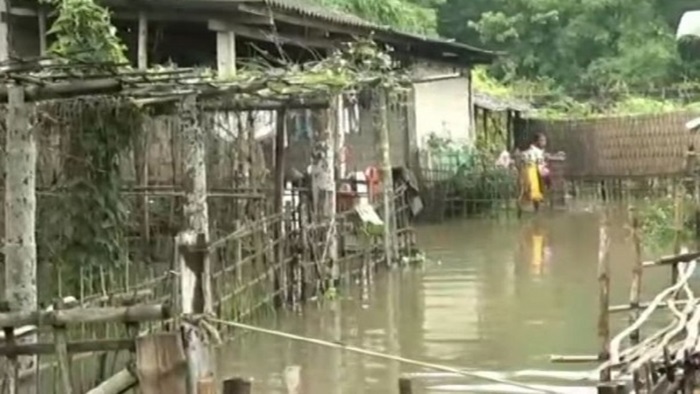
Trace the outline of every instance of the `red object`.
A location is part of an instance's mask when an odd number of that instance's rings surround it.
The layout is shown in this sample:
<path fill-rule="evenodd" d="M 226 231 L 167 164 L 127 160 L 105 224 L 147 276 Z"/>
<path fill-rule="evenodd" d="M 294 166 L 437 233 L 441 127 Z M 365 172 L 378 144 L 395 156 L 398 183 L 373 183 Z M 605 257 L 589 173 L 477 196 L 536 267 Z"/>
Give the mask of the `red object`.
<path fill-rule="evenodd" d="M 337 207 L 336 209 L 338 213 L 345 212 L 352 209 L 355 205 L 358 199 L 358 193 L 354 191 L 350 190 L 346 191 L 340 190 L 337 193 L 336 201 Z"/>
<path fill-rule="evenodd" d="M 369 166 L 364 172 L 367 183 L 368 189 L 368 201 L 374 201 L 374 198 L 379 188 L 380 180 L 380 174 L 378 169 L 373 166 Z"/>

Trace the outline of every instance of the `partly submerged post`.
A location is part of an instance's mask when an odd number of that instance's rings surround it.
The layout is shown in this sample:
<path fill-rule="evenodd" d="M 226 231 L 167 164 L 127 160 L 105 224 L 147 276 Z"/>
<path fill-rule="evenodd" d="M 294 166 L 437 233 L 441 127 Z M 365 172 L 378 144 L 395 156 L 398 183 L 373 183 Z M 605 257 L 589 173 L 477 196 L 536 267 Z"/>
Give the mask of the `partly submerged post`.
<path fill-rule="evenodd" d="M 182 101 L 179 109 L 181 130 L 184 147 L 184 179 L 186 200 L 184 210 L 187 226 L 186 230 L 178 234 L 176 241 L 177 262 L 180 275 L 180 286 L 179 297 L 181 313 L 188 315 L 194 314 L 211 313 L 213 309 L 210 260 L 206 247 L 209 241 L 206 170 L 204 133 L 199 122 L 195 96 L 188 96 Z M 197 383 L 200 379 L 209 377 L 212 370 L 207 344 L 201 330 L 191 322 L 182 322 L 183 335 L 188 367 L 188 393 L 197 394 Z"/>
<path fill-rule="evenodd" d="M 333 110 L 325 110 L 316 114 L 318 121 L 313 129 L 312 161 L 311 165 L 312 193 L 314 204 L 315 218 L 319 221 L 325 221 L 329 222 L 328 233 L 323 237 L 328 240 L 323 242 L 324 246 L 322 256 L 327 256 L 331 263 L 331 269 L 333 273 L 337 260 L 337 234 L 335 221 L 336 217 L 336 184 L 334 171 L 335 167 L 334 140 L 335 135 Z M 321 264 L 326 263 L 321 260 Z M 337 279 L 332 276 L 332 280 Z"/>
<path fill-rule="evenodd" d="M 36 193 L 35 189 L 36 175 L 37 147 L 35 136 L 30 124 L 28 107 L 25 101 L 24 87 L 13 85 L 8 87 L 8 104 L 5 159 L 5 288 L 7 300 L 12 311 L 37 310 L 36 255 L 35 225 L 36 211 Z M 20 369 L 37 371 L 37 358 L 33 356 L 23 356 L 18 359 Z M 17 370 L 5 376 L 5 384 L 14 390 Z M 22 338 L 23 342 L 36 342 L 36 333 Z M 29 391 L 36 392 L 36 387 L 31 387 Z"/>
<path fill-rule="evenodd" d="M 275 214 L 283 214 L 284 210 L 284 196 L 285 190 L 284 181 L 286 168 L 285 145 L 287 137 L 286 132 L 287 111 L 283 108 L 278 110 L 276 114 L 276 125 L 274 167 L 274 210 Z M 284 228 L 285 220 L 283 215 L 277 223 L 275 230 L 275 236 L 276 240 L 275 253 L 276 267 L 283 267 L 285 249 Z M 282 293 L 284 302 L 288 302 L 288 295 L 290 291 L 288 272 L 283 268 L 275 268 L 276 279 L 283 290 Z"/>
<path fill-rule="evenodd" d="M 181 312 L 187 314 L 195 313 L 212 312 L 211 274 L 209 255 L 203 250 L 209 240 L 209 224 L 207 198 L 206 165 L 205 157 L 204 134 L 199 123 L 195 96 L 189 96 L 183 100 L 179 109 L 181 130 L 184 148 L 184 182 L 186 199 L 184 209 L 184 213 L 186 221 L 186 230 L 178 235 L 177 239 L 180 281 Z"/>
<path fill-rule="evenodd" d="M 634 256 L 632 282 L 630 292 L 630 307 L 631 309 L 629 319 L 631 325 L 639 316 L 640 301 L 642 277 L 643 273 L 643 267 L 640 232 L 641 228 L 639 218 L 636 210 L 633 206 L 630 210 L 629 215 L 631 226 L 632 237 L 634 246 Z M 633 345 L 639 344 L 640 336 L 639 330 L 635 330 L 629 337 Z"/>
<path fill-rule="evenodd" d="M 374 114 L 374 124 L 377 141 L 378 151 L 378 161 L 380 164 L 380 170 L 383 195 L 382 193 L 383 206 L 382 213 L 384 225 L 384 249 L 387 266 L 393 265 L 395 258 L 393 254 L 393 243 L 392 224 L 393 182 L 391 168 L 390 146 L 387 115 L 387 91 L 384 89 L 372 93 L 375 99 L 376 107 Z"/>
<path fill-rule="evenodd" d="M 610 270 L 609 251 L 610 241 L 608 231 L 609 221 L 607 209 L 604 209 L 601 215 L 599 230 L 598 269 L 599 293 L 598 335 L 600 343 L 600 359 L 604 361 L 609 359 L 609 355 L 610 328 L 609 321 L 609 314 Z M 609 368 L 605 368 L 601 373 L 600 380 L 603 382 L 609 382 L 611 378 L 611 372 Z"/>

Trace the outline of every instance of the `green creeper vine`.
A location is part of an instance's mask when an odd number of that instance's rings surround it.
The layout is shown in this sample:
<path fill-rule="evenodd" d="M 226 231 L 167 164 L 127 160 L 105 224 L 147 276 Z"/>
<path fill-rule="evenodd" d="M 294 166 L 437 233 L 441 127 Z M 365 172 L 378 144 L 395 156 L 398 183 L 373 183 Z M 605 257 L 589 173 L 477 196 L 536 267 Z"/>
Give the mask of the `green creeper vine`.
<path fill-rule="evenodd" d="M 122 64 L 127 63 L 126 48 L 116 34 L 116 28 L 112 25 L 109 11 L 92 0 L 42 0 L 55 6 L 57 11 L 57 17 L 47 34 L 54 36 L 55 40 L 49 49 L 50 52 L 72 61 L 92 63 L 109 63 Z"/>
<path fill-rule="evenodd" d="M 62 276 L 69 286 L 80 272 L 79 268 L 114 267 L 128 258 L 127 234 L 129 211 L 128 204 L 121 194 L 122 182 L 120 167 L 121 158 L 130 147 L 135 133 L 141 130 L 142 113 L 131 104 L 122 99 L 99 97 L 48 103 L 39 107 L 46 130 L 54 135 L 60 134 L 62 143 L 62 162 L 56 196 L 48 206 L 40 212 L 46 225 L 39 235 L 41 243 L 51 263 L 70 273 L 70 277 Z M 68 62 L 109 64 L 117 67 L 126 64 L 126 48 L 116 34 L 116 29 L 111 23 L 109 11 L 92 0 L 42 0 L 56 8 L 56 18 L 48 32 L 55 39 L 48 50 Z"/>
<path fill-rule="evenodd" d="M 77 268 L 114 267 L 128 259 L 127 233 L 129 226 L 129 205 L 122 195 L 121 157 L 130 146 L 135 133 L 141 129 L 142 113 L 131 104 L 118 99 L 91 98 L 51 103 L 44 106 L 40 109 L 65 122 L 47 128 L 50 133 L 60 133 L 67 142 L 62 154 L 61 182 L 57 184 L 57 198 L 42 211 L 42 219 L 46 226 L 40 235 L 41 244 L 47 247 L 53 262 L 78 275 Z"/>

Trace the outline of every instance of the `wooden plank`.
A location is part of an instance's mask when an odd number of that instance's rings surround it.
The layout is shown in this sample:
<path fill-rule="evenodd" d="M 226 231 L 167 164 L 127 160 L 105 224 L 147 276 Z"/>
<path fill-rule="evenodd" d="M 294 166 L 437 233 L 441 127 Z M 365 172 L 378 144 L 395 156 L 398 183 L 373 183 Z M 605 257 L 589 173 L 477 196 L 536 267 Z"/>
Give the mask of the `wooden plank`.
<path fill-rule="evenodd" d="M 129 339 L 119 339 L 113 340 L 95 340 L 68 342 L 66 347 L 68 353 L 85 353 L 107 351 L 132 350 L 136 348 L 133 340 Z M 55 345 L 50 343 L 33 343 L 29 344 L 7 344 L 0 347 L 0 356 L 36 355 L 45 354 L 53 354 L 55 350 Z"/>
<path fill-rule="evenodd" d="M 171 332 L 147 336 L 139 338 L 136 343 L 137 373 L 139 384 L 139 388 L 142 394 L 187 394 L 187 363 L 181 338 L 178 332 Z"/>
<path fill-rule="evenodd" d="M 137 383 L 136 378 L 130 369 L 126 368 L 106 380 L 93 389 L 87 392 L 87 394 L 119 394 L 124 392 L 129 389 L 134 387 Z"/>
<path fill-rule="evenodd" d="M 251 380 L 247 379 L 239 378 L 232 378 L 224 381 L 222 394 L 250 394 L 252 389 L 252 384 Z"/>
<path fill-rule="evenodd" d="M 84 323 L 98 323 L 119 322 L 123 323 L 149 321 L 169 319 L 170 315 L 170 309 L 167 305 L 159 304 L 151 305 L 139 305 L 128 307 L 118 307 L 84 308 L 69 310 L 51 311 L 20 311 L 16 312 L 0 313 L 0 327 L 14 327 L 30 325 L 68 325 Z"/>

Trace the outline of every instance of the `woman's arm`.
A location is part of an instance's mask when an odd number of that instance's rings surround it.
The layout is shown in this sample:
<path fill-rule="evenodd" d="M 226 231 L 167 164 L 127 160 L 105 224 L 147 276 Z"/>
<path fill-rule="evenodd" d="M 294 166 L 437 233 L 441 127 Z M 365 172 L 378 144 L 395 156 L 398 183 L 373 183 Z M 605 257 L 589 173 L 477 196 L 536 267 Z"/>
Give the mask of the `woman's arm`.
<path fill-rule="evenodd" d="M 545 152 L 545 156 L 546 160 L 551 161 L 564 161 L 566 158 L 566 154 L 561 151 L 554 154 L 546 153 Z"/>

